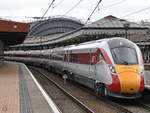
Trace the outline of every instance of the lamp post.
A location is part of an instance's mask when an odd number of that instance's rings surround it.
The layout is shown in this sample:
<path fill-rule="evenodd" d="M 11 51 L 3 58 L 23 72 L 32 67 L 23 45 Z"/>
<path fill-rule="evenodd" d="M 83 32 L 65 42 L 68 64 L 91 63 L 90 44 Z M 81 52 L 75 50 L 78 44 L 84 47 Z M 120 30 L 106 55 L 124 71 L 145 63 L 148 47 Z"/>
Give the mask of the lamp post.
<path fill-rule="evenodd" d="M 124 25 L 126 38 L 127 40 L 128 30 L 128 29 L 130 25 L 129 23 L 125 23 Z"/>

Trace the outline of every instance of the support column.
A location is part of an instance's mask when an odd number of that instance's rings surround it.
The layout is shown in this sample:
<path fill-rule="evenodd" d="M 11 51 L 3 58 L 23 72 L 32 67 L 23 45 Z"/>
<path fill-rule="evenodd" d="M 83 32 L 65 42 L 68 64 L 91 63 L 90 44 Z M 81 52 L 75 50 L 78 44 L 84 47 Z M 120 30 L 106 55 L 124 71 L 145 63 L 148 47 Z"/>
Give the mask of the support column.
<path fill-rule="evenodd" d="M 3 60 L 4 61 L 3 59 L 4 55 L 4 42 L 0 40 L 0 66 L 4 65 L 3 64 Z"/>
<path fill-rule="evenodd" d="M 3 55 L 4 53 L 4 44 L 0 39 L 0 55 Z"/>

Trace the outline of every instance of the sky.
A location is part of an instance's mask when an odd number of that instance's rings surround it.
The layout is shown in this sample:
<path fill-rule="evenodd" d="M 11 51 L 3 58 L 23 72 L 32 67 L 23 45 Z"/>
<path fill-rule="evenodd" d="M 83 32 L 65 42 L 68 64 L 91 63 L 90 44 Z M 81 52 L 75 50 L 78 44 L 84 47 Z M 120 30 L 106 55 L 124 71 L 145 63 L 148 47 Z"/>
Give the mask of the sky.
<path fill-rule="evenodd" d="M 150 20 L 150 0 L 102 0 L 98 7 L 92 16 L 91 15 L 90 21 L 93 22 L 106 16 L 111 15 L 115 16 L 119 18 L 126 19 L 132 21 Z M 42 17 L 45 12 L 49 6 L 51 4 L 52 0 L 1 0 L 0 3 L 0 18 L 10 19 L 12 20 L 19 21 L 23 21 L 32 20 L 32 17 Z M 55 0 L 52 6 L 48 11 L 45 16 L 47 17 L 50 16 L 62 15 L 72 17 L 74 17 L 83 21 L 86 21 L 89 16 L 92 12 L 97 4 L 99 0 L 60 0 Z M 66 14 L 69 10 L 75 6 L 80 1 L 81 1 L 80 4 L 68 13 Z M 141 9 L 147 9 L 145 10 L 141 11 L 143 10 Z M 139 12 L 140 13 L 135 13 L 135 12 Z"/>

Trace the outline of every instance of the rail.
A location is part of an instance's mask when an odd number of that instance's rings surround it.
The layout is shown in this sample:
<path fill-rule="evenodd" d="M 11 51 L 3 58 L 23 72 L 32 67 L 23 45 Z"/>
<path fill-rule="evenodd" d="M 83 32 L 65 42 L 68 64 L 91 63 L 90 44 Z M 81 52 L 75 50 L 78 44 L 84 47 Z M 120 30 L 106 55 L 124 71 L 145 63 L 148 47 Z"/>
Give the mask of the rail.
<path fill-rule="evenodd" d="M 92 95 L 96 96 L 98 98 L 108 106 L 118 112 L 125 113 L 132 113 L 132 112 L 123 107 L 118 104 L 111 101 L 106 98 L 101 98 L 103 97 L 99 96 L 94 93 L 83 87 L 79 87 Z M 61 90 L 68 96 L 73 99 L 73 101 L 77 103 L 78 105 L 82 106 L 82 107 L 86 112 L 90 113 L 94 113 L 95 112 L 90 109 L 79 100 L 75 97 L 73 96 L 69 93 L 63 88 L 59 85 L 53 80 L 48 77 L 46 76 L 48 75 L 46 75 L 38 70 L 39 69 L 32 68 L 37 71 L 38 71 L 38 73 L 42 74 L 44 76 L 55 85 Z"/>
<path fill-rule="evenodd" d="M 45 77 L 57 87 L 62 91 L 68 96 L 76 103 L 83 109 L 88 113 L 93 113 L 95 112 L 90 109 L 76 98 L 69 93 L 63 88 L 59 85 L 53 80 L 48 77 L 46 76 L 48 75 L 46 75 L 38 70 L 39 69 L 31 68 L 36 71 Z"/>

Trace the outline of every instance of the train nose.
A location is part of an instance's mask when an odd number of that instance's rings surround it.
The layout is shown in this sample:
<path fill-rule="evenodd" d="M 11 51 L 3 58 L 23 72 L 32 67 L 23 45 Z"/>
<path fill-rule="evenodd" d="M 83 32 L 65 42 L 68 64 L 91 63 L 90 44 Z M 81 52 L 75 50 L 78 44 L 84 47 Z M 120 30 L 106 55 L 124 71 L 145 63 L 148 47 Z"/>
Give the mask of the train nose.
<path fill-rule="evenodd" d="M 119 74 L 119 76 L 121 84 L 121 92 L 124 93 L 131 93 L 129 94 L 137 93 L 140 87 L 140 77 L 138 73 L 132 72 L 123 72 Z"/>
<path fill-rule="evenodd" d="M 118 71 L 118 76 L 120 80 L 121 88 L 121 92 L 124 93 L 131 93 L 129 94 L 137 93 L 139 91 L 140 85 L 140 76 L 139 69 L 139 65 L 126 65 L 128 66 L 124 65 L 116 65 L 117 73 Z"/>

